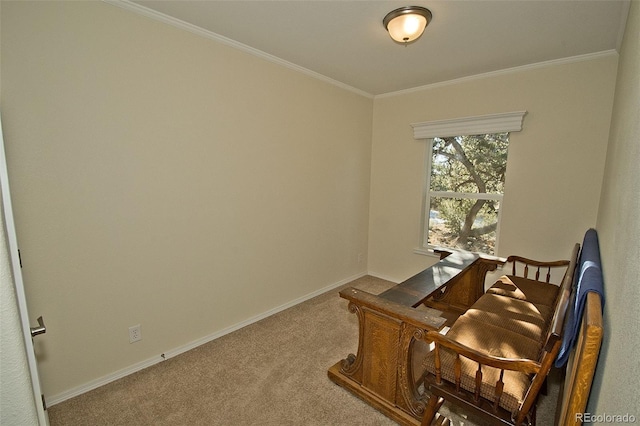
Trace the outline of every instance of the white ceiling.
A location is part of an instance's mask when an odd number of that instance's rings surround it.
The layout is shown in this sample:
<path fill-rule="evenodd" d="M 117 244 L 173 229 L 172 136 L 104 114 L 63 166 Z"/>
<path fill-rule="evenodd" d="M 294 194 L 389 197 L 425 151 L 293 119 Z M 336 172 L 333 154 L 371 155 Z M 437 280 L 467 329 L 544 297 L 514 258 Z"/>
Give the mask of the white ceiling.
<path fill-rule="evenodd" d="M 347 1 L 343 0 L 251 1 L 137 0 L 133 1 L 106 0 L 236 46 L 240 48 L 371 95 L 378 95 L 505 69 L 577 56 L 610 51 L 619 48 L 629 6 L 629 0 L 553 0 L 549 1 L 515 0 L 504 1 L 470 0 Z M 407 46 L 397 44 L 391 40 L 382 24 L 382 19 L 390 10 L 406 5 L 417 5 L 429 8 L 433 14 L 433 20 L 419 40 Z"/>

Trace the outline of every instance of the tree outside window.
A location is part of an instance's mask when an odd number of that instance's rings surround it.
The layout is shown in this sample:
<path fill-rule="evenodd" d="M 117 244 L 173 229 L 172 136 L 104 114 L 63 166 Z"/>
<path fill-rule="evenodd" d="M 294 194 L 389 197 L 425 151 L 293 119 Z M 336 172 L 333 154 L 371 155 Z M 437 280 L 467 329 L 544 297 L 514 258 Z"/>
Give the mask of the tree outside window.
<path fill-rule="evenodd" d="M 449 247 L 490 254 L 495 254 L 499 221 L 500 205 L 504 191 L 509 136 L 509 132 L 465 136 L 437 137 L 432 138 L 431 163 L 426 198 L 427 223 L 425 240 L 428 246 Z"/>

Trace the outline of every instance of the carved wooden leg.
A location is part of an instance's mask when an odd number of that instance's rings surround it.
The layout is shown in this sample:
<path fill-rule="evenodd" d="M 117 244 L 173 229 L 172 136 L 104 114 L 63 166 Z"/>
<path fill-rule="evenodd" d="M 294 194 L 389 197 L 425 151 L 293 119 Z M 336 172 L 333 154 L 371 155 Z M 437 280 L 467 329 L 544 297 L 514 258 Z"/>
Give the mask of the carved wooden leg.
<path fill-rule="evenodd" d="M 413 362 L 414 346 L 418 341 L 423 342 L 426 331 L 403 322 L 401 329 L 400 344 L 398 356 L 398 383 L 399 393 L 396 397 L 396 405 L 406 411 L 417 419 L 421 419 L 424 412 L 425 404 L 423 396 L 419 393 L 414 379 L 413 366 Z"/>
<path fill-rule="evenodd" d="M 427 407 L 426 405 L 425 412 L 420 426 L 431 426 L 434 418 L 437 412 L 444 402 L 444 398 L 438 397 L 435 395 L 431 395 L 428 402 Z"/>

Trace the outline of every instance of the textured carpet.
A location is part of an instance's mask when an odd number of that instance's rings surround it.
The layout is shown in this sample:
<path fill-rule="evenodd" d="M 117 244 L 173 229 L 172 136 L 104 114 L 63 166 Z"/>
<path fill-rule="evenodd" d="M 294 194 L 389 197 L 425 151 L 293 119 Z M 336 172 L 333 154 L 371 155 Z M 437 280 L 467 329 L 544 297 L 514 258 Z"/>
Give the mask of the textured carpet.
<path fill-rule="evenodd" d="M 334 290 L 317 297 L 161 363 L 49 408 L 50 425 L 316 425 L 396 425 L 393 421 L 327 379 L 327 368 L 357 350 L 358 330 L 357 317 L 347 311 L 347 302 Z M 377 294 L 395 284 L 368 275 L 347 285 Z M 552 424 L 556 398 L 551 394 L 541 402 L 538 414 L 538 425 Z M 482 425 L 477 420 L 467 419 L 445 408 L 456 425 Z"/>

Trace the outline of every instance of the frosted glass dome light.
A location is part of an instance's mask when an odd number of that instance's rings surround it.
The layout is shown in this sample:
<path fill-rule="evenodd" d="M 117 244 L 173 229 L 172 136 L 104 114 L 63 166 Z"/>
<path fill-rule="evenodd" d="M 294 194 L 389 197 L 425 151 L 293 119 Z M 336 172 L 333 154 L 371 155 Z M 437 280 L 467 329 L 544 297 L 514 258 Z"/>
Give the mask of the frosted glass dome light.
<path fill-rule="evenodd" d="M 399 43 L 405 44 L 413 42 L 421 36 L 425 29 L 432 19 L 432 14 L 428 9 L 417 6 L 407 6 L 395 10 L 387 14 L 383 20 L 384 25 L 393 40 Z"/>

